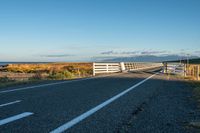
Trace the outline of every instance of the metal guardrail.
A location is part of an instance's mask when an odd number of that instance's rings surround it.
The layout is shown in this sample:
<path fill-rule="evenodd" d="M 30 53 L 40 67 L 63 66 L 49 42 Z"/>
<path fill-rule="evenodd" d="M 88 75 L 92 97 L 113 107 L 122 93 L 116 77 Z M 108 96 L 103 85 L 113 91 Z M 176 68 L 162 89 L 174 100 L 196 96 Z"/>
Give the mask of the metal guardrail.
<path fill-rule="evenodd" d="M 163 72 L 166 73 L 180 75 L 186 77 L 188 77 L 195 80 L 200 80 L 200 65 L 198 64 L 193 64 L 177 63 L 165 63 L 167 62 L 164 63 Z"/>
<path fill-rule="evenodd" d="M 93 63 L 93 75 L 105 73 L 113 73 L 127 71 L 135 71 L 148 69 L 152 68 L 161 67 L 162 65 L 162 63 L 155 63 L 139 62 L 120 62 L 116 63 L 97 62 Z"/>
<path fill-rule="evenodd" d="M 184 75 L 185 71 L 185 64 L 181 63 L 166 63 L 165 62 L 164 66 L 163 70 L 164 68 L 164 73 L 168 73 L 180 75 Z"/>

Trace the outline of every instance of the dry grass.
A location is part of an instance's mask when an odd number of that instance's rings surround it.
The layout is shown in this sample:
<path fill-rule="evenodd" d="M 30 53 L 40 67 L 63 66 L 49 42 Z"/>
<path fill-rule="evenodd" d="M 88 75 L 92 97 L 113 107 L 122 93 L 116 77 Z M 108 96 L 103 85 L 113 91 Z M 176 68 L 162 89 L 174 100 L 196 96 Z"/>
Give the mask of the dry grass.
<path fill-rule="evenodd" d="M 20 73 L 29 74 L 33 74 L 35 75 L 34 78 L 47 78 L 49 77 L 51 79 L 64 79 L 80 77 L 87 77 L 92 75 L 92 63 L 50 63 L 46 64 L 9 64 L 8 66 L 1 70 L 1 71 L 5 72 L 18 74 Z"/>
<path fill-rule="evenodd" d="M 18 85 L 23 85 L 33 83 L 43 82 L 40 80 L 16 80 L 10 79 L 6 77 L 0 77 L 0 90 L 2 88 Z"/>
<path fill-rule="evenodd" d="M 47 64 L 11 64 L 7 66 L 4 70 L 6 71 L 13 72 L 29 73 L 33 73 L 39 71 L 49 72 L 53 70 L 60 71 L 67 70 L 71 71 L 75 70 L 74 71 L 79 69 L 80 70 L 91 71 L 92 67 L 92 63 L 49 63 Z"/>
<path fill-rule="evenodd" d="M 92 75 L 92 63 L 50 63 L 46 64 L 11 64 L 4 68 L 0 70 L 0 88 L 6 87 L 9 86 L 14 86 L 20 84 L 26 84 L 34 82 L 36 82 L 44 80 L 62 80 L 76 78 L 88 77 Z"/>

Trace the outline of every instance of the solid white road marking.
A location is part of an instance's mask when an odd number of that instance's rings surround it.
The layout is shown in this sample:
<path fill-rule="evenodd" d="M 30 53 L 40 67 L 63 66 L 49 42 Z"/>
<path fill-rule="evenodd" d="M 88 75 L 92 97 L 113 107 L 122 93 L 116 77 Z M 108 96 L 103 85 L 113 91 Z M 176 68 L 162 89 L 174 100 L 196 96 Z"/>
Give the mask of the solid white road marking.
<path fill-rule="evenodd" d="M 156 75 L 158 73 L 154 74 L 138 83 L 129 88 L 115 96 L 109 99 L 93 108 L 77 117 L 66 123 L 52 131 L 49 133 L 59 133 L 63 132 L 68 129 L 80 122 L 93 114 L 99 110 L 106 106 L 112 102 L 116 100 L 130 91 L 142 84 L 148 80 Z"/>
<path fill-rule="evenodd" d="M 24 113 L 10 117 L 2 120 L 0 120 L 0 126 L 1 126 L 8 123 L 15 121 L 22 118 L 27 117 L 31 115 L 33 115 L 33 113 L 29 112 L 24 112 Z"/>
<path fill-rule="evenodd" d="M 0 94 L 5 93 L 14 92 L 15 91 L 19 91 L 31 89 L 35 88 L 44 87 L 48 86 L 57 85 L 61 84 L 74 82 L 87 80 L 100 78 L 105 77 L 114 76 L 112 75 L 105 75 L 107 76 L 97 77 L 93 77 L 78 79 L 65 81 L 53 83 L 38 85 L 32 86 L 20 88 L 10 90 L 0 91 Z M 118 75 L 117 73 L 116 75 Z"/>
<path fill-rule="evenodd" d="M 21 102 L 21 100 L 17 100 L 15 101 L 3 104 L 0 105 L 0 107 L 2 107 L 10 105 Z"/>
<path fill-rule="evenodd" d="M 82 81 L 90 79 L 95 79 L 93 78 L 83 78 L 85 79 L 80 79 L 67 81 L 52 83 L 39 85 L 26 87 L 14 89 L 10 90 L 0 91 L 0 94 L 5 93 L 17 91 L 26 90 L 36 88 L 49 86 L 61 84 L 74 82 L 77 81 Z"/>

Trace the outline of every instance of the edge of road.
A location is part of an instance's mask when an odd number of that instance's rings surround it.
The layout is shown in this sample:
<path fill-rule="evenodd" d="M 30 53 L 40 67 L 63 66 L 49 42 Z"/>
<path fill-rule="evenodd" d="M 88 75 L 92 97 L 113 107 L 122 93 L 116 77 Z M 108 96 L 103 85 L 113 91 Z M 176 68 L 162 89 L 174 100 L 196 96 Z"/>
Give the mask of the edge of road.
<path fill-rule="evenodd" d="M 80 81 L 84 81 L 94 79 L 109 77 L 119 75 L 125 74 L 123 73 L 113 73 L 115 74 L 110 74 L 95 76 L 81 78 L 66 80 L 56 81 L 52 83 L 41 83 L 34 85 L 35 84 L 24 86 L 13 88 L 4 88 L 6 89 L 2 88 L 0 91 L 0 95 L 1 94 L 12 92 L 26 90 L 36 88 L 44 87 L 49 86 L 62 84 L 76 82 Z"/>

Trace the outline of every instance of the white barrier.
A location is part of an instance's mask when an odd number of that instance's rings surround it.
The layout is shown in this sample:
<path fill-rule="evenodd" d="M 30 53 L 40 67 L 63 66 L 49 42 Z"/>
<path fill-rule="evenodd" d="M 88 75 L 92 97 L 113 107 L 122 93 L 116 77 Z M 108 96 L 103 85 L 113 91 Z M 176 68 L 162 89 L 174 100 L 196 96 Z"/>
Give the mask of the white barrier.
<path fill-rule="evenodd" d="M 165 63 L 163 69 L 164 69 L 164 73 L 169 73 L 181 75 L 184 75 L 186 70 L 185 69 L 185 64 L 181 63 Z"/>
<path fill-rule="evenodd" d="M 161 67 L 162 65 L 162 63 L 154 63 L 138 62 L 127 62 L 111 63 L 100 62 L 98 63 L 93 63 L 93 75 L 103 73 L 114 73 L 119 72 L 128 71 L 143 70 L 152 68 Z"/>
<path fill-rule="evenodd" d="M 163 64 L 162 63 L 158 63 L 144 62 L 126 62 L 125 65 L 126 70 L 131 71 L 139 70 L 143 70 L 148 69 L 155 68 L 163 66 Z"/>
<path fill-rule="evenodd" d="M 110 73 L 121 72 L 121 68 L 119 63 L 93 63 L 93 75 L 100 73 Z"/>

